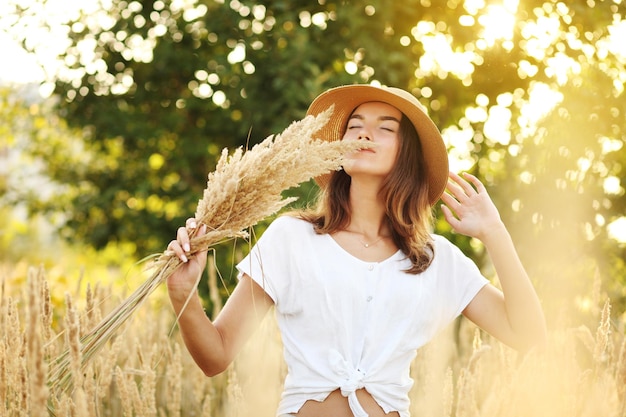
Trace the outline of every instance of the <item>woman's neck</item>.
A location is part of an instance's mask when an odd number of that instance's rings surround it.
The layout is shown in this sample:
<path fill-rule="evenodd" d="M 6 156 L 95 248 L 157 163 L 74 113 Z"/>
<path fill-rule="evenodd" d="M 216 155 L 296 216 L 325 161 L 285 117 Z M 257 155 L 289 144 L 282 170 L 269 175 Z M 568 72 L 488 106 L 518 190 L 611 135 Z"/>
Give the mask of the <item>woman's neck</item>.
<path fill-rule="evenodd" d="M 383 236 L 389 236 L 390 232 L 386 221 L 385 206 L 379 195 L 378 187 L 357 187 L 352 184 L 350 191 L 350 198 L 351 212 L 350 221 L 346 229 L 352 232 L 361 234 L 365 237 L 372 238 Z"/>

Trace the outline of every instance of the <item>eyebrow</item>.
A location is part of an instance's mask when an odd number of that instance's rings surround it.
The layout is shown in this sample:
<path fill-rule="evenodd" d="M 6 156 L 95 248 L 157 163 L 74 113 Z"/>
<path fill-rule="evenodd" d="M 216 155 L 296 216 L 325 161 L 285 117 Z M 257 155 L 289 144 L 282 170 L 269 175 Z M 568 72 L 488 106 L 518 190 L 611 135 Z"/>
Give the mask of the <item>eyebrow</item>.
<path fill-rule="evenodd" d="M 395 117 L 391 116 L 387 116 L 383 115 L 384 116 L 379 116 L 377 119 L 380 121 L 394 121 L 400 124 L 400 120 Z M 353 119 L 357 119 L 362 120 L 365 118 L 361 115 L 357 114 L 352 114 L 348 120 L 349 121 Z"/>

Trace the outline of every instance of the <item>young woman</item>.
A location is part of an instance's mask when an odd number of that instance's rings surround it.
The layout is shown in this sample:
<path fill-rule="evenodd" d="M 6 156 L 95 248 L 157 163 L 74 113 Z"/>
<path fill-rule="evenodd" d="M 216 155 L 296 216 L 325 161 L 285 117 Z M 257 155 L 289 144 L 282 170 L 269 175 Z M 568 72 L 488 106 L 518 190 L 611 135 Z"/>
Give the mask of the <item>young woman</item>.
<path fill-rule="evenodd" d="M 322 416 L 347 417 L 409 416 L 410 364 L 419 348 L 461 314 L 504 343 L 523 351 L 544 342 L 546 335 L 545 322 L 539 300 L 516 252 L 510 236 L 484 186 L 475 176 L 449 173 L 446 149 L 440 134 L 416 98 L 404 90 L 363 85 L 337 87 L 317 96 L 307 112 L 315 115 L 334 104 L 333 118 L 319 134 L 324 140 L 368 140 L 376 146 L 348 156 L 343 170 L 317 178 L 321 191 L 316 208 L 279 217 L 268 228 L 245 259 L 237 265 L 240 281 L 214 323 L 207 318 L 198 296 L 193 297 L 180 316 L 179 325 L 188 351 L 208 376 L 225 371 L 268 310 L 274 306 L 284 346 L 284 355 L 288 370 L 277 415 L 305 417 Z M 488 283 L 476 266 L 446 239 L 431 232 L 432 207 L 441 197 L 444 216 L 456 232 L 479 239 L 487 248 L 501 284 L 501 290 Z M 186 263 L 166 282 L 175 313 L 180 314 L 206 262 L 206 253 L 188 259 L 189 239 L 187 228 L 183 226 L 169 246 Z M 203 227 L 190 218 L 188 228 Z"/>

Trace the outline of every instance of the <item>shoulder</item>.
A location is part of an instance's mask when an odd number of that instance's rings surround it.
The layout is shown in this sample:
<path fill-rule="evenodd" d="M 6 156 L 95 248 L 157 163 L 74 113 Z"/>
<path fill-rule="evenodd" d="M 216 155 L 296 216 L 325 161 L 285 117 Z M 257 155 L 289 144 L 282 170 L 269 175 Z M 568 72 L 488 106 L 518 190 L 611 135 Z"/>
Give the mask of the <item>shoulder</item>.
<path fill-rule="evenodd" d="M 301 236 L 314 233 L 312 224 L 302 219 L 289 215 L 281 215 L 272 221 L 265 231 L 264 231 L 262 236 L 265 236 L 275 238 L 287 239 L 293 236 Z"/>
<path fill-rule="evenodd" d="M 465 274 L 470 272 L 478 274 L 479 272 L 478 268 L 475 262 L 458 247 L 445 237 L 440 235 L 433 235 L 434 247 L 434 257 L 431 266 L 435 266 L 434 270 L 447 274 L 462 272 Z"/>
<path fill-rule="evenodd" d="M 457 247 L 445 237 L 442 235 L 432 233 L 431 236 L 435 249 L 436 250 L 453 250 Z"/>
<path fill-rule="evenodd" d="M 293 215 L 285 214 L 287 215 L 281 215 L 272 221 L 270 227 L 278 229 L 288 229 L 286 230 L 296 229 L 300 230 L 305 229 L 314 229 L 311 223 Z"/>
<path fill-rule="evenodd" d="M 432 241 L 434 246 L 435 260 L 439 259 L 439 260 L 443 259 L 458 258 L 458 257 L 465 258 L 466 256 L 461 250 L 461 249 L 454 244 L 447 238 L 444 236 L 436 234 L 431 234 Z"/>

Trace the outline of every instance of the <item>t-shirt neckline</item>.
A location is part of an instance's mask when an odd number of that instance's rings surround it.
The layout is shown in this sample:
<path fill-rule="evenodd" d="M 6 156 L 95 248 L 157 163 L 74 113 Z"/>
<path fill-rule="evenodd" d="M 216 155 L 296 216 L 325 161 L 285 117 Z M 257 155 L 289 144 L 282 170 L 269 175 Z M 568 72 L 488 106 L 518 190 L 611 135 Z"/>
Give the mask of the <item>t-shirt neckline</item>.
<path fill-rule="evenodd" d="M 361 264 L 368 265 L 374 264 L 378 265 L 386 263 L 391 261 L 398 256 L 402 254 L 402 251 L 399 249 L 388 257 L 380 261 L 367 261 L 358 257 L 354 255 L 348 251 L 335 240 L 330 234 L 327 233 L 323 235 L 327 239 L 344 254 L 349 258 Z"/>

